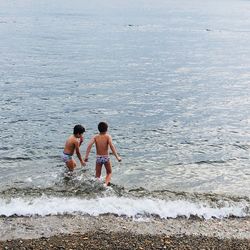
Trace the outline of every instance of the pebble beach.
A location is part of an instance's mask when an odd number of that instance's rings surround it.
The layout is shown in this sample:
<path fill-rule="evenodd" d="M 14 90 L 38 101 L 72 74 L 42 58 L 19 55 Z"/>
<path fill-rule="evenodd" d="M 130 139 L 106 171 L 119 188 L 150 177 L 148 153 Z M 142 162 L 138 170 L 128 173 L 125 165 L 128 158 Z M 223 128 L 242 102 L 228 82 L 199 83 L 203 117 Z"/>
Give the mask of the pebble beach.
<path fill-rule="evenodd" d="M 250 240 L 228 239 L 220 239 L 215 237 L 195 236 L 180 235 L 172 236 L 161 235 L 135 234 L 127 232 L 127 233 L 108 233 L 100 231 L 96 231 L 83 234 L 61 235 L 54 236 L 47 238 L 43 237 L 38 239 L 29 239 L 23 240 L 19 239 L 0 242 L 1 249 L 38 249 L 36 250 L 43 249 L 94 249 L 98 250 L 105 249 L 122 249 L 126 250 L 135 249 L 212 249 L 218 249 L 223 250 L 233 249 L 237 250 L 246 249 L 250 249 Z"/>
<path fill-rule="evenodd" d="M 0 236 L 1 240 L 0 245 L 0 249 L 238 249 L 250 249 L 250 219 L 246 218 L 242 220 L 238 220 L 233 218 L 221 220 L 205 220 L 194 218 L 187 219 L 185 218 L 163 220 L 158 218 L 154 218 L 145 221 L 135 220 L 131 218 L 124 218 L 111 215 L 97 217 L 85 216 L 58 216 L 36 217 L 29 218 L 25 217 L 0 218 Z"/>

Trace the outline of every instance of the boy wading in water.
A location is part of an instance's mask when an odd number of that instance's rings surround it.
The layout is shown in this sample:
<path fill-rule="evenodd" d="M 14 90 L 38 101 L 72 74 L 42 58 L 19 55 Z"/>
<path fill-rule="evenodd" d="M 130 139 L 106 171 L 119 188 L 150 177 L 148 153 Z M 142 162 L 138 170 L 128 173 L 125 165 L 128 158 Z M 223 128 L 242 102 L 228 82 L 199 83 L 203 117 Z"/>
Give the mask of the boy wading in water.
<path fill-rule="evenodd" d="M 111 162 L 109 156 L 109 146 L 119 163 L 121 159 L 117 153 L 116 149 L 112 142 L 112 138 L 107 132 L 108 128 L 108 124 L 104 122 L 100 122 L 98 125 L 99 134 L 94 136 L 90 141 L 88 145 L 85 157 L 85 162 L 89 161 L 88 160 L 88 157 L 91 150 L 93 144 L 95 143 L 96 149 L 96 178 L 98 178 L 99 179 L 101 175 L 102 165 L 104 165 L 106 170 L 106 177 L 105 184 L 109 187 L 112 173 L 112 169 Z"/>
<path fill-rule="evenodd" d="M 69 137 L 66 141 L 64 149 L 62 156 L 62 160 L 66 163 L 66 165 L 70 171 L 73 171 L 76 166 L 76 161 L 73 159 L 73 155 L 75 151 L 79 160 L 82 166 L 85 166 L 86 164 L 82 159 L 79 148 L 81 144 L 83 141 L 83 133 L 85 132 L 85 128 L 84 127 L 80 125 L 76 125 L 73 130 L 73 135 L 69 136 Z"/>

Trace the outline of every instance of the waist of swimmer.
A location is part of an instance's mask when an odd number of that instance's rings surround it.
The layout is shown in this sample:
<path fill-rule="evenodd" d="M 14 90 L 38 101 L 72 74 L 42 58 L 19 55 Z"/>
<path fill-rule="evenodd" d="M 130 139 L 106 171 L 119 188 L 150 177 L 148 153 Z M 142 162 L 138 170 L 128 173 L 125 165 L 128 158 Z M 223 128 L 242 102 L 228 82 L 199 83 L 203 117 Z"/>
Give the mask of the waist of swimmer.
<path fill-rule="evenodd" d="M 73 154 L 63 152 L 63 154 L 69 156 L 73 156 Z"/>
<path fill-rule="evenodd" d="M 109 155 L 96 155 L 96 158 L 109 158 Z"/>

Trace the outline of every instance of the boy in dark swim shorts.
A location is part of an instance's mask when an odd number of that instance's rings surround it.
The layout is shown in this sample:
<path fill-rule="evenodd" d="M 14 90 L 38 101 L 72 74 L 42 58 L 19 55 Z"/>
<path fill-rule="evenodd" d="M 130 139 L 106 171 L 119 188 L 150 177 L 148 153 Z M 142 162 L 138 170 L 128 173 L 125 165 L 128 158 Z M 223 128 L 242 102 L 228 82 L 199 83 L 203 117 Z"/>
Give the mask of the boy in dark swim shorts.
<path fill-rule="evenodd" d="M 117 153 L 116 149 L 112 142 L 112 138 L 107 132 L 108 128 L 108 124 L 104 122 L 100 122 L 98 126 L 98 129 L 100 133 L 96 135 L 92 138 L 88 144 L 84 161 L 86 162 L 88 161 L 88 157 L 91 150 L 93 144 L 95 144 L 96 148 L 96 178 L 100 179 L 102 167 L 104 164 L 106 171 L 106 176 L 105 183 L 108 187 L 110 184 L 110 182 L 112 174 L 112 167 L 111 162 L 109 156 L 109 147 L 113 153 L 118 161 L 119 161 L 120 163 L 121 159 Z"/>
<path fill-rule="evenodd" d="M 80 125 L 76 125 L 74 128 L 73 133 L 73 135 L 69 136 L 69 137 L 66 141 L 64 148 L 64 150 L 62 156 L 62 160 L 63 160 L 70 171 L 73 171 L 76 166 L 76 162 L 73 158 L 73 155 L 75 151 L 79 160 L 82 166 L 85 166 L 86 164 L 82 159 L 79 148 L 81 144 L 83 141 L 83 133 L 85 132 L 85 128 L 84 127 Z"/>

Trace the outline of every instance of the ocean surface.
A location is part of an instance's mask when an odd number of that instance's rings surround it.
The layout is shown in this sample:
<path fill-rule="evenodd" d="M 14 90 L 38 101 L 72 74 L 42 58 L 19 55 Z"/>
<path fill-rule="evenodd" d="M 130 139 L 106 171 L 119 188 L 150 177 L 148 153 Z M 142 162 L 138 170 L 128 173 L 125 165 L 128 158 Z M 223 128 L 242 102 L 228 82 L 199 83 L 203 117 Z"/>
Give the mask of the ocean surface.
<path fill-rule="evenodd" d="M 249 217 L 250 213 L 250 51 L 250 1 L 240 0 L 199 1 L 169 0 L 110 0 L 104 1 L 60 0 L 0 0 L 0 196 L 0 216 L 23 216 L 69 214 L 87 214 L 95 216 L 110 213 L 120 216 L 174 218 L 181 216 L 197 216 L 203 218 Z M 106 188 L 95 179 L 95 151 L 93 147 L 87 168 L 81 168 L 79 163 L 74 175 L 69 178 L 64 178 L 65 168 L 60 158 L 66 138 L 71 134 L 75 124 L 82 124 L 86 127 L 85 140 L 80 152 L 85 153 L 87 143 L 97 131 L 97 124 L 101 121 L 107 121 L 115 145 L 123 160 L 120 164 L 112 155 L 113 169 L 112 187 Z"/>

